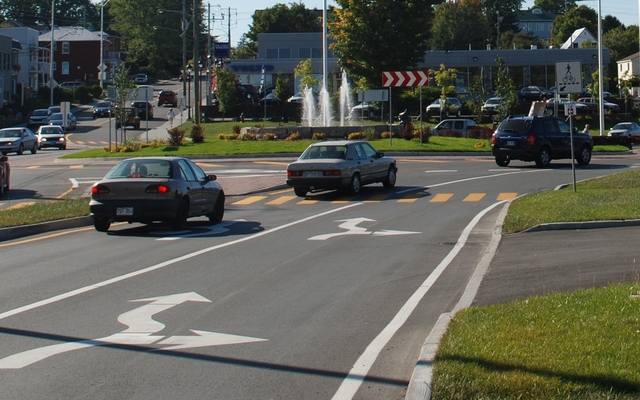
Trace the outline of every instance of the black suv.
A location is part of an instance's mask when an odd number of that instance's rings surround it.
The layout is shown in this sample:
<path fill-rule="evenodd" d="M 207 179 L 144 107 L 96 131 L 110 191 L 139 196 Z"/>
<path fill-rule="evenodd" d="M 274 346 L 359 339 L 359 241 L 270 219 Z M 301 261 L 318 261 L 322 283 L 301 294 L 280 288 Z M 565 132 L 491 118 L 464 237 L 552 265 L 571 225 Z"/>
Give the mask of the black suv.
<path fill-rule="evenodd" d="M 534 161 L 538 167 L 547 167 L 552 159 L 571 159 L 570 125 L 563 119 L 551 116 L 521 116 L 517 117 L 510 117 L 502 121 L 493 135 L 491 143 L 492 150 L 497 166 L 507 166 L 512 159 L 524 161 Z M 588 165 L 591 159 L 593 144 L 593 138 L 588 134 L 578 133 L 574 127 L 573 141 L 575 160 L 581 165 Z"/>

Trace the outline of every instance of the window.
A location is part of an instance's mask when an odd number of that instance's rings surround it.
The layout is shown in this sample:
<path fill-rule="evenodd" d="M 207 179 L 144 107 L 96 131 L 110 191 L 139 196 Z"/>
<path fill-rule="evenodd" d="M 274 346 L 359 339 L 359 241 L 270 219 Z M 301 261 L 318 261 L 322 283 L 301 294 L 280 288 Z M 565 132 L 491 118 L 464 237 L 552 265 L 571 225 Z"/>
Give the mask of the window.
<path fill-rule="evenodd" d="M 533 24 L 531 23 L 527 23 L 527 29 L 528 31 L 532 31 L 533 29 Z"/>
<path fill-rule="evenodd" d="M 185 180 L 194 182 L 198 180 L 189 166 L 185 161 L 186 160 L 179 160 L 178 162 L 180 170 L 181 177 Z"/>
<path fill-rule="evenodd" d="M 536 24 L 536 31 L 540 31 L 544 28 L 541 27 L 544 25 L 537 23 Z"/>
<path fill-rule="evenodd" d="M 66 61 L 64 62 L 62 62 L 62 74 L 65 75 L 69 75 L 70 71 L 70 63 Z"/>
<path fill-rule="evenodd" d="M 70 54 L 70 43 L 68 42 L 63 42 L 62 45 L 62 54 Z"/>
<path fill-rule="evenodd" d="M 284 49 L 279 49 L 279 57 L 277 58 L 283 59 L 287 59 L 291 58 L 291 49 L 289 48 L 282 48 Z"/>
<path fill-rule="evenodd" d="M 299 51 L 299 58 L 303 59 L 307 59 L 311 58 L 311 49 L 309 48 L 300 48 Z"/>
<path fill-rule="evenodd" d="M 312 58 L 322 58 L 322 49 L 320 48 L 313 48 L 311 49 L 312 53 Z M 332 57 L 330 56 L 328 55 L 328 57 Z"/>
<path fill-rule="evenodd" d="M 57 69 L 57 63 L 55 62 L 53 62 L 53 70 L 56 71 Z"/>
<path fill-rule="evenodd" d="M 269 59 L 277 59 L 278 57 L 278 49 L 267 49 L 266 52 L 266 58 Z"/>

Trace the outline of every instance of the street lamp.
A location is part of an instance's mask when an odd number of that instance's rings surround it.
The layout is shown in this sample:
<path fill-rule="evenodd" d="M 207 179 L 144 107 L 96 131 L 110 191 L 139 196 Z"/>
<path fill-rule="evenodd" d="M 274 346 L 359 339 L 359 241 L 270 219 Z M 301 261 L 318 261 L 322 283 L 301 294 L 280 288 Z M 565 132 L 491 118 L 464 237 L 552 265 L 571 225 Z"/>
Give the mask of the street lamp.
<path fill-rule="evenodd" d="M 187 71 L 187 75 L 183 80 L 185 83 L 188 79 L 189 84 L 188 85 L 187 106 L 188 114 L 188 118 L 187 120 L 191 121 L 191 94 L 190 96 L 191 88 L 191 74 L 192 70 L 191 66 L 188 66 Z"/>
<path fill-rule="evenodd" d="M 101 14 L 100 37 L 101 35 L 100 44 L 100 64 L 98 68 L 99 70 L 99 76 L 100 86 L 103 90 L 104 86 L 104 82 L 105 72 L 106 67 L 103 60 L 104 54 L 104 6 L 111 0 L 103 0 L 101 3 Z"/>

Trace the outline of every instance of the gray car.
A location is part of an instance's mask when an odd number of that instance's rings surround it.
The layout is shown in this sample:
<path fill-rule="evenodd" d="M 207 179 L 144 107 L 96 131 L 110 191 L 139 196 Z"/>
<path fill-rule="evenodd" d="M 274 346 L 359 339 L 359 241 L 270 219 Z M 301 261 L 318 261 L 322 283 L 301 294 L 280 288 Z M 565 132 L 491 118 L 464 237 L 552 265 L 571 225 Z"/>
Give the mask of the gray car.
<path fill-rule="evenodd" d="M 48 109 L 37 109 L 32 112 L 26 127 L 31 128 L 38 127 L 42 125 L 46 125 L 51 114 Z"/>
<path fill-rule="evenodd" d="M 395 158 L 385 157 L 383 153 L 377 151 L 366 141 L 354 141 L 343 140 L 319 142 L 310 145 L 297 160 L 287 166 L 287 185 L 294 188 L 295 195 L 305 197 L 308 192 L 336 189 L 344 189 L 353 194 L 359 194 L 363 185 L 380 182 L 388 189 L 395 185 L 398 168 Z"/>
<path fill-rule="evenodd" d="M 112 168 L 103 179 L 92 185 L 89 207 L 96 231 L 106 232 L 112 223 L 120 221 L 150 223 L 158 221 L 169 222 L 174 230 L 181 230 L 185 228 L 188 218 L 205 215 L 211 223 L 221 222 L 224 214 L 225 195 L 221 186 L 217 183 L 215 175 L 208 175 L 191 160 L 181 157 L 139 157 L 123 160 Z"/>
<path fill-rule="evenodd" d="M 608 136 L 628 136 L 637 138 L 640 137 L 640 125 L 635 122 L 620 122 L 611 128 L 607 135 Z"/>
<path fill-rule="evenodd" d="M 38 128 L 36 134 L 38 137 L 39 149 L 50 147 L 55 147 L 61 150 L 66 150 L 67 146 L 67 142 L 64 131 L 61 126 L 53 125 L 45 125 Z"/>
<path fill-rule="evenodd" d="M 39 145 L 37 136 L 29 128 L 23 127 L 15 127 L 9 128 L 0 129 L 0 152 L 5 155 L 11 152 L 17 153 L 17 155 L 21 155 L 28 150 L 33 154 L 37 153 Z"/>

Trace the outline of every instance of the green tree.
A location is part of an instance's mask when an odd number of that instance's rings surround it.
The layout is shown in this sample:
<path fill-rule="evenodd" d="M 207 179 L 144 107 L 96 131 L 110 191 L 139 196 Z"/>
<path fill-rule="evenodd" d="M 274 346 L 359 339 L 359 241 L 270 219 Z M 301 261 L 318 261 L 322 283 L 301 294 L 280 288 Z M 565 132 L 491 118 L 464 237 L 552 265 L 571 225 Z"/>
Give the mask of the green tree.
<path fill-rule="evenodd" d="M 306 87 L 312 88 L 318 86 L 320 82 L 313 74 L 312 63 L 311 58 L 306 60 L 302 61 L 296 66 L 294 70 L 294 74 L 295 78 L 301 77 L 300 78 L 299 88 L 302 92 Z"/>
<path fill-rule="evenodd" d="M 622 77 L 617 80 L 617 87 L 622 95 L 625 101 L 625 113 L 629 112 L 628 111 L 628 104 L 629 100 L 632 96 L 632 77 L 627 70 L 625 71 Z"/>
<path fill-rule="evenodd" d="M 217 68 L 216 73 L 217 85 L 216 96 L 219 102 L 219 109 L 223 112 L 223 116 L 227 113 L 233 110 L 237 103 L 238 99 L 235 75 L 229 70 L 222 68 Z"/>
<path fill-rule="evenodd" d="M 435 80 L 437 87 L 441 88 L 440 94 L 440 98 L 444 99 L 455 92 L 455 81 L 457 77 L 457 69 L 448 68 L 442 63 L 437 71 L 433 69 L 429 71 L 429 76 Z"/>
<path fill-rule="evenodd" d="M 524 33 L 519 31 L 518 33 L 511 31 L 509 31 L 502 34 L 500 40 L 500 47 L 506 49 L 510 49 L 515 47 L 517 49 L 529 49 L 533 44 L 539 48 L 545 47 L 545 43 L 531 32 Z"/>
<path fill-rule="evenodd" d="M 598 100 L 599 98 L 599 71 L 597 70 L 591 74 L 592 80 L 589 84 L 586 85 L 588 92 L 591 94 L 592 98 Z M 603 83 L 604 87 L 607 87 L 609 79 L 608 77 L 603 77 Z"/>
<path fill-rule="evenodd" d="M 277 99 L 282 102 L 286 101 L 291 95 L 291 91 L 289 87 L 289 83 L 288 79 L 284 78 L 282 73 L 278 72 L 276 79 L 275 89 L 274 93 Z"/>
<path fill-rule="evenodd" d="M 478 49 L 484 48 L 486 41 L 490 34 L 490 29 L 488 20 L 485 15 L 483 6 L 480 0 L 464 0 L 456 2 L 447 2 L 436 5 L 429 43 L 432 50 L 466 50 L 470 47 Z M 473 29 L 469 29 L 468 21 L 474 21 Z"/>
<path fill-rule="evenodd" d="M 113 75 L 112 84 L 116 90 L 116 94 L 115 98 L 116 108 L 115 116 L 116 120 L 122 122 L 120 123 L 122 142 L 127 140 L 125 128 L 123 122 L 127 120 L 130 110 L 126 105 L 127 101 L 136 97 L 137 97 L 138 88 L 132 78 L 130 69 L 125 64 L 121 64 L 116 67 Z"/>
<path fill-rule="evenodd" d="M 230 58 L 235 59 L 253 59 L 257 58 L 258 51 L 256 42 L 250 42 L 245 33 L 241 37 L 241 38 L 236 47 L 231 49 Z"/>
<path fill-rule="evenodd" d="M 614 16 L 608 15 L 603 18 L 602 24 L 603 34 L 604 35 L 614 29 L 620 27 L 624 28 L 624 26 L 620 20 L 616 17 Z"/>
<path fill-rule="evenodd" d="M 512 31 L 517 33 L 520 29 L 518 26 L 518 12 L 522 6 L 522 0 L 481 0 L 491 27 L 489 38 L 491 43 L 498 43 L 501 35 L 506 32 Z"/>
<path fill-rule="evenodd" d="M 501 121 L 509 115 L 512 109 L 518 105 L 518 101 L 516 93 L 516 88 L 512 78 L 510 77 L 504 60 L 500 57 L 496 57 L 497 73 L 495 88 L 496 97 L 500 97 L 501 101 L 501 106 L 497 108 L 496 120 Z"/>
<path fill-rule="evenodd" d="M 615 65 L 615 62 L 637 52 L 639 46 L 638 25 L 633 25 L 626 28 L 622 26 L 615 28 L 603 35 L 603 46 L 609 50 L 612 63 Z M 614 68 L 615 71 L 618 68 Z"/>
<path fill-rule="evenodd" d="M 331 15 L 330 35 L 335 41 L 331 47 L 341 66 L 361 89 L 380 87 L 383 71 L 414 69 L 423 59 L 428 46 L 429 27 L 432 19 L 432 6 L 443 0 L 336 0 L 339 6 Z"/>
<path fill-rule="evenodd" d="M 544 11 L 556 14 L 565 14 L 568 10 L 577 6 L 577 0 L 535 0 L 534 4 L 534 8 L 539 8 Z"/>
<path fill-rule="evenodd" d="M 569 39 L 574 31 L 581 28 L 586 28 L 597 37 L 597 22 L 598 20 L 596 11 L 584 5 L 582 5 L 570 9 L 563 15 L 558 15 L 553 25 L 552 32 L 552 40 L 554 45 L 559 47 L 568 39 Z"/>
<path fill-rule="evenodd" d="M 307 9 L 303 2 L 287 4 L 277 4 L 273 7 L 262 10 L 256 10 L 252 17 L 253 23 L 249 26 L 249 30 L 246 35 L 247 43 L 246 47 L 248 58 L 257 58 L 257 50 L 258 34 L 263 33 L 289 33 L 318 32 L 322 32 L 322 25 L 316 14 L 313 10 Z"/>
<path fill-rule="evenodd" d="M 55 12 L 54 19 L 56 26 L 82 26 L 88 29 L 94 29 L 99 30 L 100 26 L 100 9 L 99 4 L 95 4 L 88 0 L 53 0 Z M 26 26 L 34 26 L 45 27 L 49 29 L 51 21 L 51 14 L 52 0 L 0 0 L 0 8 L 5 19 L 9 20 L 13 19 L 21 22 Z"/>

